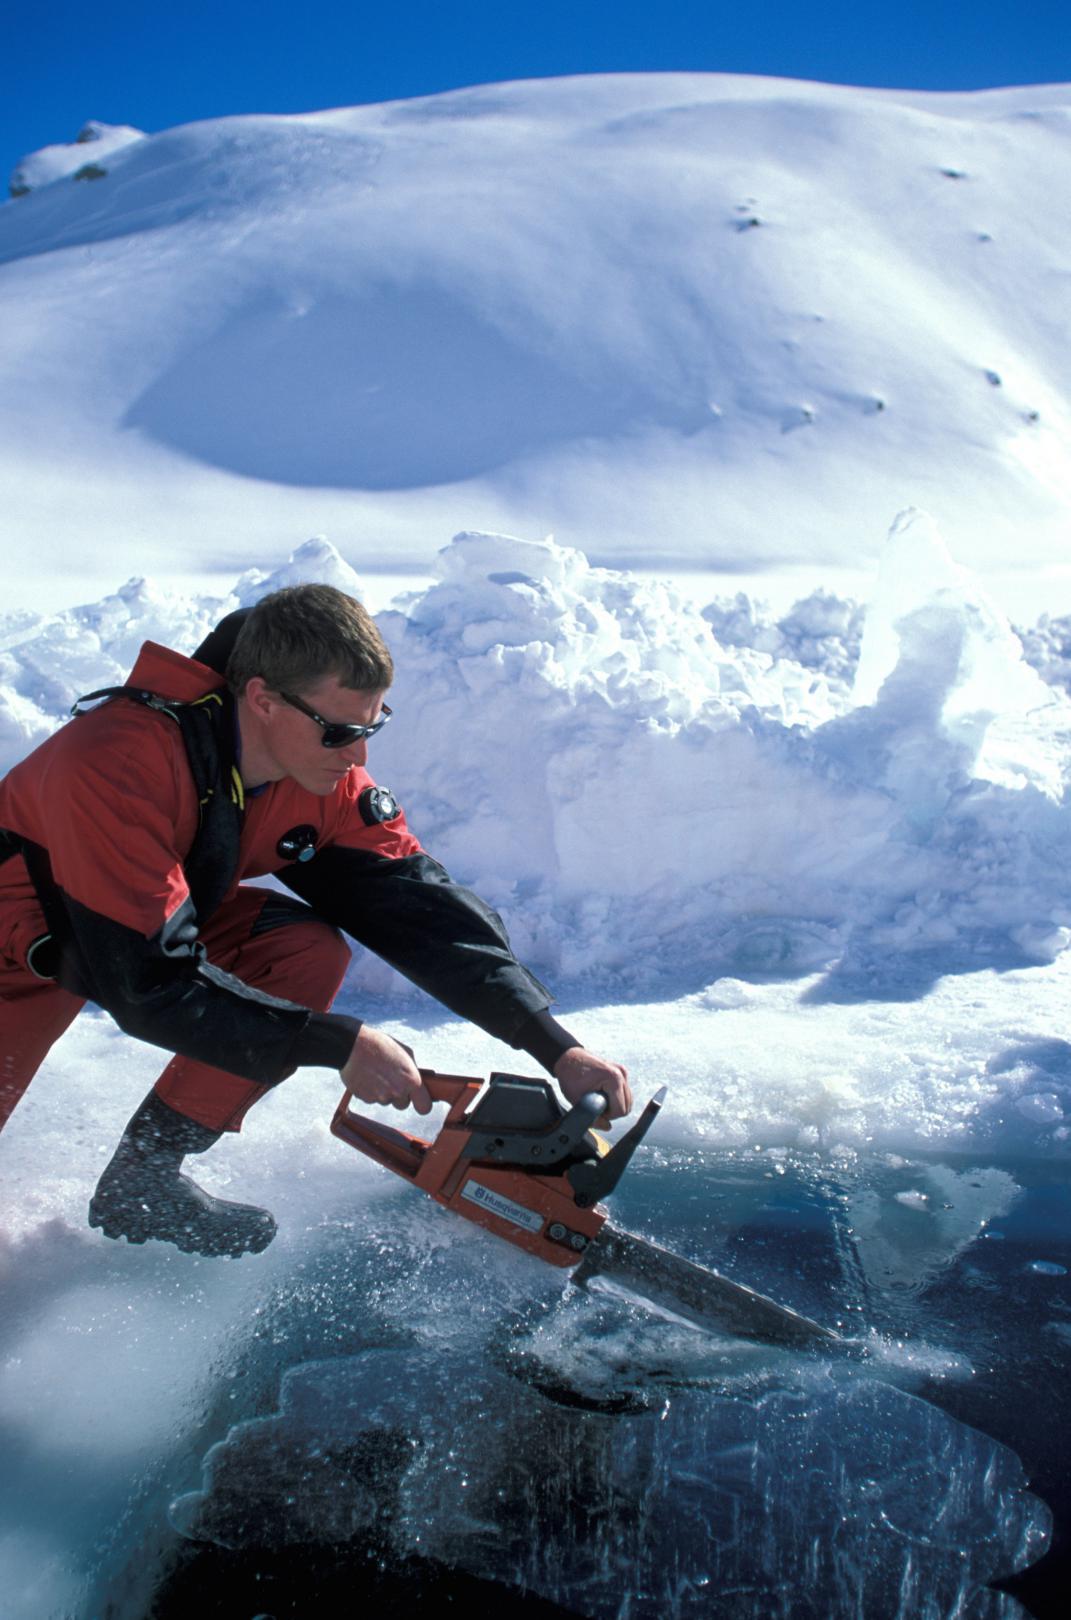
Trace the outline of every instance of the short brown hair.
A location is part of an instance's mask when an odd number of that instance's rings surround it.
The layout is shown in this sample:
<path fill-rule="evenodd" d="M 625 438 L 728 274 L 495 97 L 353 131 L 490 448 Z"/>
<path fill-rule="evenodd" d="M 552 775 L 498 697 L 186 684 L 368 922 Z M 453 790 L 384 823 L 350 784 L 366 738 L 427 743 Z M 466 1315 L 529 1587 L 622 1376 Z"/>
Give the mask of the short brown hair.
<path fill-rule="evenodd" d="M 359 691 L 383 691 L 391 686 L 394 671 L 391 656 L 371 616 L 359 602 L 331 585 L 307 584 L 281 589 L 262 598 L 251 611 L 242 626 L 227 665 L 226 677 L 232 692 L 241 696 L 249 680 L 258 675 L 273 690 L 301 693 L 333 674 L 344 687 Z"/>

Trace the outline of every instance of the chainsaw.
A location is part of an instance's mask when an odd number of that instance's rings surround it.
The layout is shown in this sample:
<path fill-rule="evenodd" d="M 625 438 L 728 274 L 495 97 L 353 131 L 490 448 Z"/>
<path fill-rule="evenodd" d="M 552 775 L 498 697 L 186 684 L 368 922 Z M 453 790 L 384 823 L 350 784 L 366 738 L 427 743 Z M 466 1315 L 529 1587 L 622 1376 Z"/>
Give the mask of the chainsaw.
<path fill-rule="evenodd" d="M 450 1209 L 548 1263 L 570 1272 L 570 1281 L 582 1288 L 598 1276 L 701 1328 L 780 1345 L 811 1347 L 839 1342 L 838 1334 L 744 1285 L 686 1259 L 657 1244 L 612 1226 L 600 1200 L 611 1194 L 663 1105 L 667 1088 L 660 1089 L 628 1132 L 612 1147 L 592 1128 L 608 1107 L 605 1096 L 593 1091 L 565 1110 L 548 1081 L 495 1072 L 486 1080 L 421 1070 L 421 1077 L 433 1101 L 450 1105 L 438 1136 L 430 1142 L 356 1112 L 352 1091 L 345 1091 L 332 1120 L 332 1133 Z"/>

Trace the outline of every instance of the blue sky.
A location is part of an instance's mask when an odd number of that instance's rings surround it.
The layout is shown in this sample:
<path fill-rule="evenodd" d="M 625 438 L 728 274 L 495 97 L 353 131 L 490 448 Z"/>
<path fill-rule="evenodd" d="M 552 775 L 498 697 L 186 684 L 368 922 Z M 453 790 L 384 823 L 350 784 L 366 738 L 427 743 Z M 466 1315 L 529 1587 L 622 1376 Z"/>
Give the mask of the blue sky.
<path fill-rule="evenodd" d="M 952 89 L 1071 80 L 1071 14 L 1067 0 L 1035 0 L 1023 10 L 997 0 L 764 0 L 537 0 L 404 0 L 397 6 L 341 0 L 186 0 L 167 6 L 147 0 L 110 0 L 104 7 L 24 0 L 7 14 L 0 76 L 0 184 L 20 156 L 45 144 L 72 139 L 87 118 L 157 130 L 179 123 L 237 112 L 291 112 L 417 95 L 474 83 L 575 73 L 683 69 L 764 74 L 893 87 Z"/>

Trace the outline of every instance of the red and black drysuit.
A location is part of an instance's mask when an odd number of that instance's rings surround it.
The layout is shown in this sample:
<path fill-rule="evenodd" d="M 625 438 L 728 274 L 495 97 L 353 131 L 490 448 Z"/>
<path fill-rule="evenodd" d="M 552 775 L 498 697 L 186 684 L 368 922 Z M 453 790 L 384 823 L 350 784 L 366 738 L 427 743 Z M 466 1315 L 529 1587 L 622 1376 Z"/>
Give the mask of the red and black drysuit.
<path fill-rule="evenodd" d="M 314 795 L 287 778 L 245 797 L 236 763 L 237 730 L 233 699 L 221 681 L 220 626 L 191 659 L 150 642 L 140 652 L 126 689 L 170 700 L 171 713 L 121 695 L 69 722 L 0 780 L 0 1130 L 50 1048 L 88 999 L 107 1011 L 125 1032 L 176 1054 L 155 1087 L 168 1106 L 212 1129 L 237 1129 L 250 1103 L 302 1065 L 342 1068 L 351 1052 L 360 1021 L 327 1012 L 350 959 L 339 929 L 365 945 L 458 1014 L 550 1067 L 576 1043 L 547 1012 L 550 994 L 514 957 L 499 916 L 422 851 L 400 812 L 380 823 L 369 810 L 367 771 L 354 767 L 328 797 Z M 271 872 L 301 899 L 240 883 Z M 311 845 L 316 853 L 304 861 L 282 853 Z M 224 620 L 223 653 L 237 628 Z"/>

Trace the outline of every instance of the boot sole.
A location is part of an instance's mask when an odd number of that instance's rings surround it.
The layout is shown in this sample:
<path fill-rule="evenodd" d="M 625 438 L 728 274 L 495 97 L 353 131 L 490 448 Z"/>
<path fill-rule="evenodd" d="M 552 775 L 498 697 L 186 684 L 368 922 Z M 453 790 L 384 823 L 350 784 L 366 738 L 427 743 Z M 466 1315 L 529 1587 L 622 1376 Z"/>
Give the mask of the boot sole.
<path fill-rule="evenodd" d="M 126 1239 L 128 1243 L 142 1247 L 148 1240 L 169 1243 L 184 1253 L 209 1258 L 238 1258 L 246 1254 L 262 1252 L 275 1237 L 277 1228 L 274 1222 L 262 1233 L 252 1234 L 244 1239 L 235 1239 L 232 1244 L 212 1247 L 199 1243 L 193 1233 L 182 1229 L 167 1233 L 132 1227 L 104 1216 L 97 1217 L 90 1213 L 89 1218 L 90 1227 L 100 1230 L 105 1237 L 114 1240 Z"/>

